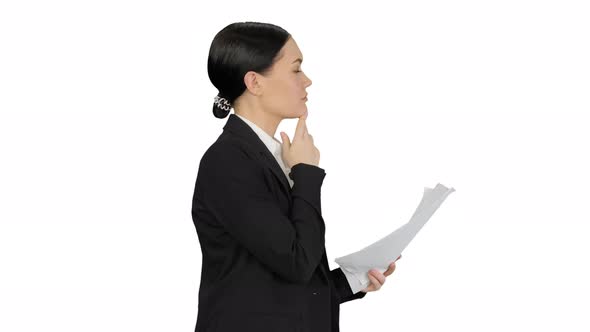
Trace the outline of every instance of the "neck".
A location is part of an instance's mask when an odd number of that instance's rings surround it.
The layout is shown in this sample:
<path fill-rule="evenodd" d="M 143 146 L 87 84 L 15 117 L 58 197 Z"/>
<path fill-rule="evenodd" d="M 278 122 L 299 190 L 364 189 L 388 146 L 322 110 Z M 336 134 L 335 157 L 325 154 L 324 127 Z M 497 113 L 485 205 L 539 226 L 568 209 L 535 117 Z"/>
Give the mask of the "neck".
<path fill-rule="evenodd" d="M 234 112 L 239 115 L 247 119 L 255 124 L 263 130 L 272 137 L 274 137 L 277 128 L 282 119 L 272 115 L 263 111 L 255 111 L 250 109 L 240 108 L 241 109 L 234 108 Z"/>

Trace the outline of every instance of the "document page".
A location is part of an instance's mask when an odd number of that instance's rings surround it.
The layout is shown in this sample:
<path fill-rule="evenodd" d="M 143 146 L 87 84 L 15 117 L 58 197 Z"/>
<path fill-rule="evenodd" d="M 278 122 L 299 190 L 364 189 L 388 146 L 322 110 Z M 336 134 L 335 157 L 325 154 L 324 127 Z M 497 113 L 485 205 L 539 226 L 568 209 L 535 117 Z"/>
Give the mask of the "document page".
<path fill-rule="evenodd" d="M 367 275 L 369 270 L 375 268 L 384 273 L 390 263 L 395 261 L 420 230 L 430 218 L 450 193 L 454 192 L 455 188 L 448 188 L 439 183 L 433 188 L 424 187 L 424 192 L 422 198 L 410 220 L 393 232 L 374 243 L 356 252 L 335 259 L 335 261 L 340 267 L 346 276 L 351 287 L 354 294 L 370 285 L 370 281 Z"/>

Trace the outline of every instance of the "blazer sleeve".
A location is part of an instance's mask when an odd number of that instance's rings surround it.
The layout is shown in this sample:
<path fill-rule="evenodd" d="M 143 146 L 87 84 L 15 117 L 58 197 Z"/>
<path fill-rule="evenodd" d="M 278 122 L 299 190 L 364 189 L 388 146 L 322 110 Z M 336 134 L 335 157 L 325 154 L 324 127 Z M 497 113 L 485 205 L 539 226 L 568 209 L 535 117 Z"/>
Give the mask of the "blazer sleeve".
<path fill-rule="evenodd" d="M 331 270 L 329 274 L 332 281 L 333 286 L 340 299 L 340 303 L 343 303 L 352 300 L 363 298 L 367 293 L 362 291 L 353 294 L 350 286 L 346 277 L 340 267 L 333 270 Z"/>
<path fill-rule="evenodd" d="M 321 214 L 320 194 L 325 172 L 322 168 L 312 165 L 300 163 L 290 168 L 294 182 L 292 189 L 292 208 L 289 216 L 284 214 L 266 183 L 264 168 L 256 161 L 247 156 L 238 146 L 227 144 L 207 150 L 200 163 L 197 179 L 198 194 L 204 204 L 231 236 L 267 267 L 288 281 L 299 283 L 308 283 L 323 254 L 325 241 L 325 226 Z"/>

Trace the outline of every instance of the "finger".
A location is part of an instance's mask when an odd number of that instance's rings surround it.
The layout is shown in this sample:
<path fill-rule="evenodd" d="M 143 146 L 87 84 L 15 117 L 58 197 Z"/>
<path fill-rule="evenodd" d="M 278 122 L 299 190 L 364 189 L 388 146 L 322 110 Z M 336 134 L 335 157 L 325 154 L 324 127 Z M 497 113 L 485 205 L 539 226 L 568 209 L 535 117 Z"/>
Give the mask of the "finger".
<path fill-rule="evenodd" d="M 287 134 L 283 132 L 280 133 L 282 141 L 282 145 L 283 151 L 286 151 L 290 146 L 290 140 Z"/>
<path fill-rule="evenodd" d="M 300 116 L 295 130 L 293 141 L 296 137 L 299 139 L 303 138 L 303 137 L 306 132 L 306 119 L 305 121 L 306 116 L 302 116 L 301 118 Z"/>
<path fill-rule="evenodd" d="M 395 262 L 394 262 L 390 264 L 387 270 L 383 273 L 385 276 L 389 276 L 390 275 L 394 272 L 396 267 Z"/>
<path fill-rule="evenodd" d="M 385 283 L 386 279 L 386 276 L 379 271 L 377 269 L 375 272 L 375 269 L 372 273 L 375 278 L 379 281 L 381 285 Z"/>
<path fill-rule="evenodd" d="M 375 289 L 375 290 L 379 290 L 381 286 L 381 283 L 371 274 L 369 274 L 369 278 L 372 284 L 374 285 Z"/>

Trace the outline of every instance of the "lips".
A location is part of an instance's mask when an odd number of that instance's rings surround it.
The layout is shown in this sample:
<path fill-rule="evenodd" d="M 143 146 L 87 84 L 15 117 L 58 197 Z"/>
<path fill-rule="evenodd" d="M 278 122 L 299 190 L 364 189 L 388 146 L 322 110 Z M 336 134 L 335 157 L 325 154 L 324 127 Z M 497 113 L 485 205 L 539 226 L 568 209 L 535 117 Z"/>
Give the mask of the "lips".
<path fill-rule="evenodd" d="M 307 93 L 306 95 L 301 99 L 306 99 L 307 97 Z"/>

